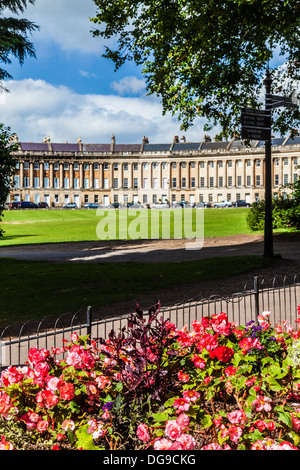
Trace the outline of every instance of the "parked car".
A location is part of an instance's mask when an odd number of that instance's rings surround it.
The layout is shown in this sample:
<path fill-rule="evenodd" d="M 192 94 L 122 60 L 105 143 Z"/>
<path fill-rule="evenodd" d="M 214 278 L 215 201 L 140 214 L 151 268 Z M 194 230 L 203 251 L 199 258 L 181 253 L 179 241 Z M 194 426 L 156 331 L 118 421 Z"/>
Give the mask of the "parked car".
<path fill-rule="evenodd" d="M 88 203 L 83 206 L 83 207 L 87 209 L 96 209 L 101 207 L 103 207 L 98 204 L 94 203 Z"/>
<path fill-rule="evenodd" d="M 232 202 L 230 201 L 224 200 L 219 202 L 218 202 L 214 204 L 214 207 L 220 208 L 227 207 L 232 207 Z"/>
<path fill-rule="evenodd" d="M 210 208 L 212 207 L 210 203 L 202 202 L 200 202 L 196 204 L 195 203 L 194 208 Z"/>
<path fill-rule="evenodd" d="M 49 206 L 47 202 L 40 202 L 39 204 L 38 202 L 38 207 L 41 208 L 49 208 Z"/>
<path fill-rule="evenodd" d="M 77 208 L 77 204 L 75 203 L 68 203 L 64 205 L 63 208 L 68 209 L 73 209 Z"/>
<path fill-rule="evenodd" d="M 169 207 L 170 206 L 166 203 L 156 203 L 152 204 L 151 208 L 154 209 L 168 209 Z"/>
<path fill-rule="evenodd" d="M 252 205 L 244 200 L 239 200 L 237 201 L 232 205 L 235 207 L 249 207 Z"/>
<path fill-rule="evenodd" d="M 13 201 L 9 206 L 10 209 L 38 209 L 39 207 L 38 205 L 32 202 L 28 201 Z"/>
<path fill-rule="evenodd" d="M 145 209 L 146 207 L 145 205 L 137 203 L 134 203 L 132 204 L 127 208 L 132 209 Z"/>
<path fill-rule="evenodd" d="M 176 203 L 173 203 L 172 207 L 175 208 L 190 208 L 194 206 L 186 201 L 180 201 Z"/>

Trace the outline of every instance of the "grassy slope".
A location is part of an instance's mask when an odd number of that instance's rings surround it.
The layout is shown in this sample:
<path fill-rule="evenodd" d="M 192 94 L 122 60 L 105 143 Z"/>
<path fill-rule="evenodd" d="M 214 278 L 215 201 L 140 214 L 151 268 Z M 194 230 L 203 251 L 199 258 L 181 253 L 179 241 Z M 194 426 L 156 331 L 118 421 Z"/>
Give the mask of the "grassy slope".
<path fill-rule="evenodd" d="M 1 289 L 0 326 L 19 321 L 23 322 L 32 318 L 41 318 L 48 315 L 59 315 L 66 312 L 75 311 L 90 305 L 96 307 L 130 299 L 137 299 L 139 295 L 155 292 L 159 288 L 170 288 L 179 285 L 214 279 L 232 274 L 237 274 L 268 265 L 271 261 L 258 256 L 246 256 L 242 257 L 222 258 L 189 262 L 148 264 L 138 263 L 62 264 L 31 261 L 21 261 L 10 259 L 0 259 L 0 281 Z"/>
<path fill-rule="evenodd" d="M 97 214 L 95 210 L 44 210 L 40 211 L 5 211 L 2 226 L 5 231 L 4 237 L 0 242 L 2 246 L 25 244 L 76 241 L 89 241 L 98 239 L 96 231 L 97 226 L 101 219 Z M 249 209 L 240 208 L 234 209 L 213 209 L 204 211 L 204 236 L 209 237 L 226 236 L 244 233 L 250 233 L 246 223 L 246 214 Z M 150 216 L 149 211 L 142 211 L 140 219 L 142 225 L 146 217 Z M 122 210 L 119 216 L 123 216 Z"/>
<path fill-rule="evenodd" d="M 96 307 L 135 298 L 140 295 L 154 292 L 159 288 L 169 288 L 181 284 L 213 279 L 227 275 L 240 273 L 266 265 L 267 260 L 253 256 L 239 258 L 229 258 L 180 263 L 160 263 L 156 265 L 137 263 L 66 264 L 35 262 L 28 262 L 5 259 L 0 259 L 0 278 L 1 292 L 0 325 L 51 315 L 58 315 L 70 311 L 75 311 L 90 305 Z M 94 210 L 54 210 L 42 211 L 5 211 L 3 227 L 6 231 L 4 238 L 0 241 L 0 245 L 91 240 L 97 240 L 96 228 L 100 219 Z M 249 232 L 246 225 L 246 217 L 247 209 L 204 210 L 204 237 L 226 236 Z M 141 217 L 146 217 L 149 211 L 143 211 Z"/>

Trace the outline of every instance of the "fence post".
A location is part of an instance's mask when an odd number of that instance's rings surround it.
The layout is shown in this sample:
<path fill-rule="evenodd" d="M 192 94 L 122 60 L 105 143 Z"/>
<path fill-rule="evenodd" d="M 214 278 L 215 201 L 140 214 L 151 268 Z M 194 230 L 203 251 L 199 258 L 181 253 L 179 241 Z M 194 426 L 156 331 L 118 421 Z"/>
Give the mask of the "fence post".
<path fill-rule="evenodd" d="M 90 343 L 91 339 L 91 334 L 92 316 L 92 310 L 91 306 L 88 306 L 87 309 L 87 335 L 89 336 L 88 343 Z"/>
<path fill-rule="evenodd" d="M 259 314 L 259 291 L 258 280 L 258 276 L 254 276 L 254 292 L 255 306 L 255 310 L 256 320 Z"/>

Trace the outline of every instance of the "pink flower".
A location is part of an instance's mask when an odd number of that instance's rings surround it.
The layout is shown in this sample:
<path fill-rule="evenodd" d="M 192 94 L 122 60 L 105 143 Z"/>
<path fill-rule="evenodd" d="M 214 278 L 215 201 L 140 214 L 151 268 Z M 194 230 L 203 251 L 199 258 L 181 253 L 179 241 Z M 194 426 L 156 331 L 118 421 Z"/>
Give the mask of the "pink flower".
<path fill-rule="evenodd" d="M 261 440 L 257 440 L 256 442 L 251 445 L 251 450 L 266 450 L 264 445 L 262 441 Z"/>
<path fill-rule="evenodd" d="M 60 385 L 63 382 L 60 378 L 56 377 L 50 377 L 47 383 L 47 388 L 52 391 L 54 391 L 58 390 Z"/>
<path fill-rule="evenodd" d="M 184 398 L 179 398 L 175 399 L 173 404 L 174 408 L 176 408 L 178 412 L 184 411 L 188 411 L 189 407 L 189 400 L 188 400 Z"/>
<path fill-rule="evenodd" d="M 165 432 L 166 436 L 170 438 L 175 440 L 176 439 L 180 436 L 181 432 L 181 429 L 176 420 L 168 420 L 165 427 Z"/>
<path fill-rule="evenodd" d="M 193 355 L 193 357 L 191 359 L 195 366 L 196 367 L 200 367 L 198 368 L 204 369 L 205 367 L 205 361 L 201 356 L 197 355 Z"/>
<path fill-rule="evenodd" d="M 255 424 L 257 428 L 260 432 L 262 432 L 267 429 L 268 429 L 268 424 L 263 420 L 259 420 L 255 422 Z"/>
<path fill-rule="evenodd" d="M 11 405 L 11 401 L 9 395 L 5 393 L 6 392 L 0 390 L 0 413 L 6 413 L 10 407 Z"/>
<path fill-rule="evenodd" d="M 252 402 L 252 405 L 255 405 L 256 409 L 256 411 L 260 411 L 264 410 L 267 411 L 271 411 L 272 408 L 270 404 L 272 401 L 271 399 L 262 395 L 258 395 L 256 399 Z"/>
<path fill-rule="evenodd" d="M 299 419 L 293 415 L 292 416 L 292 426 L 294 431 L 298 433 L 300 430 L 300 419 Z"/>
<path fill-rule="evenodd" d="M 189 425 L 190 420 L 188 415 L 184 414 L 186 413 L 182 413 L 177 417 L 176 422 L 182 431 L 186 429 Z"/>
<path fill-rule="evenodd" d="M 74 385 L 70 383 L 65 383 L 64 385 L 59 388 L 60 396 L 61 399 L 64 400 L 72 400 L 74 397 L 75 396 Z"/>
<path fill-rule="evenodd" d="M 12 444 L 10 443 L 12 442 L 6 441 L 6 440 L 4 436 L 2 434 L 0 445 L 0 450 L 14 450 L 14 448 Z"/>
<path fill-rule="evenodd" d="M 220 445 L 216 443 L 209 443 L 201 448 L 200 450 L 232 450 L 227 444 L 223 444 L 223 447 Z"/>
<path fill-rule="evenodd" d="M 31 348 L 28 353 L 28 358 L 31 364 L 35 365 L 39 362 L 44 362 L 46 358 L 50 356 L 50 352 L 48 350 L 44 349 L 39 350 L 36 348 Z"/>
<path fill-rule="evenodd" d="M 181 382 L 186 383 L 189 381 L 189 376 L 186 372 L 185 374 L 181 369 L 178 374 L 178 378 Z"/>
<path fill-rule="evenodd" d="M 224 370 L 226 376 L 228 377 L 232 375 L 235 375 L 237 370 L 238 369 L 232 366 L 228 366 L 225 370 L 225 372 Z"/>
<path fill-rule="evenodd" d="M 165 438 L 162 438 L 162 439 L 155 441 L 154 445 L 153 446 L 154 450 L 169 450 L 173 442 Z"/>
<path fill-rule="evenodd" d="M 39 378 L 43 378 L 46 377 L 49 371 L 49 365 L 45 362 L 40 362 L 35 365 L 34 370 L 35 376 Z"/>
<path fill-rule="evenodd" d="M 191 435 L 187 434 L 181 434 L 176 440 L 176 442 L 180 444 L 181 448 L 181 450 L 193 450 L 196 445 L 196 441 L 195 440 Z"/>
<path fill-rule="evenodd" d="M 74 421 L 70 419 L 67 419 L 63 421 L 62 425 L 62 429 L 66 431 L 69 430 L 73 431 L 75 429 L 75 425 Z"/>
<path fill-rule="evenodd" d="M 183 396 L 186 400 L 194 402 L 195 401 L 200 397 L 200 393 L 197 392 L 192 390 L 187 390 L 183 391 Z"/>
<path fill-rule="evenodd" d="M 37 424 L 36 429 L 41 433 L 43 433 L 47 431 L 49 424 L 48 422 L 44 420 L 40 420 Z"/>
<path fill-rule="evenodd" d="M 234 425 L 229 428 L 229 436 L 232 442 L 233 442 L 237 443 L 241 436 L 243 431 L 241 427 Z"/>
<path fill-rule="evenodd" d="M 247 416 L 244 410 L 235 410 L 235 411 L 228 413 L 227 416 L 228 420 L 233 424 L 245 424 L 247 421 Z"/>
<path fill-rule="evenodd" d="M 79 338 L 77 333 L 75 332 L 71 334 L 71 341 L 73 342 L 77 342 Z"/>
<path fill-rule="evenodd" d="M 286 441 L 284 441 L 280 443 L 279 446 L 282 450 L 300 450 L 297 447 L 293 446 L 290 442 Z"/>
<path fill-rule="evenodd" d="M 148 431 L 148 427 L 144 424 L 142 423 L 138 425 L 136 433 L 137 437 L 144 442 L 148 442 L 150 440 L 150 436 Z"/>
<path fill-rule="evenodd" d="M 24 376 L 23 375 L 16 367 L 9 366 L 6 370 L 2 372 L 1 378 L 5 386 L 9 386 L 9 385 L 21 382 Z"/>
<path fill-rule="evenodd" d="M 38 391 L 36 398 L 37 402 L 41 408 L 42 407 L 44 406 L 49 409 L 54 406 L 58 404 L 59 400 L 58 396 L 49 390 L 43 390 L 39 392 Z"/>

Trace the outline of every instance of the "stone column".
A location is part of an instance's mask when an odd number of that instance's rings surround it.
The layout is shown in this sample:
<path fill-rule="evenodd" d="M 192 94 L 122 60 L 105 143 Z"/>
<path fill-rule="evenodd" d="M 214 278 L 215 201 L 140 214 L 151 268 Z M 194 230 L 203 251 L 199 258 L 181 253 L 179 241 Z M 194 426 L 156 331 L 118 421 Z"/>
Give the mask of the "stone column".
<path fill-rule="evenodd" d="M 63 189 L 64 185 L 64 176 L 63 163 L 59 163 L 59 188 L 62 189 Z"/>
<path fill-rule="evenodd" d="M 20 176 L 20 188 L 23 188 L 24 186 L 24 162 L 20 162 L 20 168 L 19 172 Z"/>
<path fill-rule="evenodd" d="M 74 185 L 74 176 L 73 163 L 70 163 L 69 166 L 69 177 L 70 175 L 69 182 L 69 188 L 72 189 L 73 189 Z"/>
<path fill-rule="evenodd" d="M 92 189 L 94 188 L 94 172 L 93 165 L 94 164 L 90 163 L 89 168 L 89 188 Z"/>
<path fill-rule="evenodd" d="M 40 189 L 44 188 L 44 164 L 45 163 L 41 162 L 39 168 L 39 187 Z"/>
<path fill-rule="evenodd" d="M 79 166 L 79 189 L 83 189 L 83 163 L 80 163 Z"/>
<path fill-rule="evenodd" d="M 32 187 L 34 186 L 33 181 L 33 162 L 30 162 L 29 177 L 29 187 L 33 188 Z"/>

